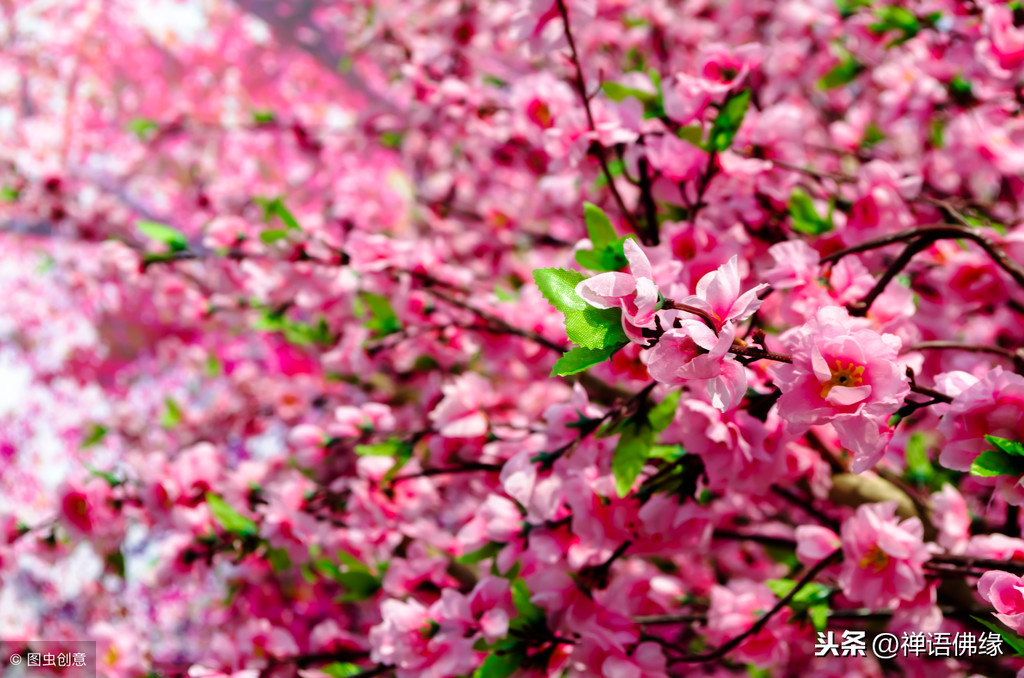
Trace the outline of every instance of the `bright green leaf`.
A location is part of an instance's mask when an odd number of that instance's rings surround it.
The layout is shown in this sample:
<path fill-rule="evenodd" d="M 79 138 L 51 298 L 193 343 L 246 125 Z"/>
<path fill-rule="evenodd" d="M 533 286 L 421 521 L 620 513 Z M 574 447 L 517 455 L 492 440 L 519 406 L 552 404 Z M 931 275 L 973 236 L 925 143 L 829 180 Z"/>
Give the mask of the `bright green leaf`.
<path fill-rule="evenodd" d="M 335 662 L 319 668 L 319 670 L 332 678 L 348 678 L 362 673 L 364 669 L 358 665 L 351 663 Z"/>
<path fill-rule="evenodd" d="M 650 410 L 649 417 L 651 425 L 656 432 L 663 432 L 673 421 L 681 394 L 681 390 L 673 390 L 665 397 L 663 401 Z"/>
<path fill-rule="evenodd" d="M 165 400 L 165 408 L 160 418 L 160 422 L 161 426 L 167 429 L 173 428 L 182 421 L 182 412 L 176 401 L 168 397 Z"/>
<path fill-rule="evenodd" d="M 619 350 L 626 345 L 625 341 L 600 349 L 591 349 L 575 346 L 567 352 L 554 364 L 550 376 L 567 376 L 581 372 L 595 365 L 603 363 Z"/>
<path fill-rule="evenodd" d="M 365 326 L 373 332 L 373 336 L 378 337 L 384 336 L 401 331 L 402 326 L 388 298 L 374 293 L 363 292 L 360 296 L 371 317 L 365 322 Z"/>
<path fill-rule="evenodd" d="M 135 118 L 128 122 L 128 130 L 134 134 L 141 140 L 145 141 L 151 138 L 159 129 L 160 125 L 155 121 L 143 118 Z"/>
<path fill-rule="evenodd" d="M 811 605 L 808 609 L 808 615 L 815 630 L 823 630 L 827 627 L 827 623 L 829 614 L 829 606 L 826 604 L 817 604 L 815 605 Z"/>
<path fill-rule="evenodd" d="M 100 442 L 104 437 L 108 431 L 104 426 L 94 423 L 88 433 L 86 433 L 81 444 L 81 448 L 86 448 L 94 445 Z"/>
<path fill-rule="evenodd" d="M 839 63 L 819 80 L 818 85 L 821 90 L 828 90 L 838 88 L 851 82 L 865 70 L 863 65 L 856 61 L 853 56 L 844 50 Z"/>
<path fill-rule="evenodd" d="M 456 562 L 464 564 L 472 564 L 494 557 L 504 548 L 505 544 L 500 542 L 491 541 L 479 549 L 455 558 Z"/>
<path fill-rule="evenodd" d="M 584 217 L 589 238 L 594 248 L 594 249 L 600 249 L 616 240 L 617 235 L 606 213 L 600 207 L 588 202 L 584 202 Z"/>
<path fill-rule="evenodd" d="M 492 652 L 476 670 L 473 674 L 473 678 L 507 678 L 514 675 L 523 665 L 527 657 L 525 649 L 518 643 L 512 651 Z"/>
<path fill-rule="evenodd" d="M 1024 638 L 1015 634 L 1007 628 L 989 619 L 971 615 L 973 619 L 998 634 L 1014 651 L 1014 656 L 1024 656 Z"/>
<path fill-rule="evenodd" d="M 934 470 L 928 457 L 926 444 L 924 436 L 919 432 L 912 435 L 908 441 L 905 453 L 908 479 L 916 483 L 924 483 L 934 474 Z"/>
<path fill-rule="evenodd" d="M 381 583 L 379 579 L 368 572 L 356 571 L 346 571 L 338 574 L 335 578 L 346 591 L 341 598 L 341 602 L 355 602 L 369 599 L 381 589 Z"/>
<path fill-rule="evenodd" d="M 791 218 L 791 228 L 797 232 L 810 235 L 820 235 L 833 229 L 831 218 L 825 219 L 819 216 L 814 206 L 812 198 L 802 189 L 798 187 L 792 191 L 789 203 L 789 211 Z"/>
<path fill-rule="evenodd" d="M 139 221 L 136 225 L 137 229 L 143 234 L 153 240 L 168 245 L 172 251 L 177 252 L 187 250 L 188 246 L 188 242 L 186 236 L 178 230 L 164 224 L 150 221 Z"/>
<path fill-rule="evenodd" d="M 513 603 L 518 613 L 516 618 L 510 624 L 510 629 L 519 630 L 546 623 L 546 615 L 544 611 L 530 600 L 531 595 L 525 581 L 516 578 L 512 583 L 511 588 Z"/>
<path fill-rule="evenodd" d="M 628 494 L 647 461 L 655 439 L 655 432 L 647 418 L 633 417 L 624 421 L 619 427 L 620 435 L 613 454 L 612 469 L 617 493 L 621 498 Z"/>
<path fill-rule="evenodd" d="M 225 531 L 242 536 L 253 536 L 257 534 L 258 530 L 256 523 L 238 512 L 228 504 L 219 496 L 208 491 L 205 496 L 210 511 L 214 519 Z"/>
<path fill-rule="evenodd" d="M 564 314 L 567 334 L 570 340 L 583 348 L 600 349 L 628 341 L 621 324 L 621 309 L 598 309 L 591 306 L 575 293 L 575 286 L 585 278 L 580 272 L 562 269 L 545 268 L 533 270 L 533 276 L 545 299 Z"/>
<path fill-rule="evenodd" d="M 984 477 L 1009 476 L 1016 477 L 1024 474 L 1024 459 L 993 450 L 989 450 L 980 454 L 971 465 L 970 474 L 974 476 Z"/>
<path fill-rule="evenodd" d="M 730 147 L 734 138 L 741 126 L 749 104 L 751 93 L 749 89 L 745 89 L 740 92 L 730 96 L 721 107 L 713 123 L 709 139 L 711 146 L 719 151 L 724 151 Z"/>
<path fill-rule="evenodd" d="M 259 236 L 262 241 L 267 244 L 271 244 L 287 237 L 287 231 L 282 229 L 267 229 L 269 230 L 262 231 Z"/>
<path fill-rule="evenodd" d="M 986 441 L 992 445 L 998 450 L 1010 456 L 1024 457 L 1024 443 L 1016 441 L 1005 439 L 989 435 L 985 436 Z"/>

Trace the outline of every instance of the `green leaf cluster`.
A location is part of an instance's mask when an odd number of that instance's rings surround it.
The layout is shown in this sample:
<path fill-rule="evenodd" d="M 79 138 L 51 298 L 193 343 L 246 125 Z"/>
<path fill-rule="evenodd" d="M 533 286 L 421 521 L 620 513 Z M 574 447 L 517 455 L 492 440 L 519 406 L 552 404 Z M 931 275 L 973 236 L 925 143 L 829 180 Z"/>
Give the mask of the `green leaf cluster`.
<path fill-rule="evenodd" d="M 986 451 L 979 455 L 971 465 L 970 474 L 975 476 L 984 477 L 1010 476 L 1017 477 L 1024 475 L 1024 443 L 1005 439 L 990 435 L 986 435 L 984 439 L 996 448 Z"/>
<path fill-rule="evenodd" d="M 917 35 L 921 29 L 921 22 L 912 12 L 904 7 L 896 5 L 888 5 L 876 9 L 875 14 L 877 21 L 869 26 L 869 30 L 876 34 L 883 34 L 893 31 L 901 34 L 887 44 L 887 48 L 901 44 Z"/>
<path fill-rule="evenodd" d="M 320 317 L 316 324 L 312 324 L 289 319 L 285 313 L 285 309 L 273 310 L 265 307 L 260 309 L 262 313 L 253 326 L 255 330 L 277 333 L 281 334 L 287 342 L 300 346 L 331 346 L 334 342 L 334 338 L 324 318 Z"/>
<path fill-rule="evenodd" d="M 835 589 L 816 582 L 808 582 L 794 596 L 787 605 L 800 617 L 808 618 L 817 630 L 825 629 L 828 617 L 829 607 L 828 601 Z M 788 595 L 796 586 L 797 582 L 790 579 L 773 579 L 765 582 L 778 598 L 782 598 Z"/>

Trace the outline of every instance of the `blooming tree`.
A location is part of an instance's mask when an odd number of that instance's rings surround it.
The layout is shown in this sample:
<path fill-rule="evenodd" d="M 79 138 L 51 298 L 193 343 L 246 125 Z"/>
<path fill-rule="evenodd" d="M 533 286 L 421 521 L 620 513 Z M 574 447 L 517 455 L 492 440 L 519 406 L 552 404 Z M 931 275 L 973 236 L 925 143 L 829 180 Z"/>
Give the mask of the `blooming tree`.
<path fill-rule="evenodd" d="M 0 638 L 96 641 L 99 676 L 327 677 L 803 675 L 1012 675 L 1024 665 L 1024 549 L 1019 508 L 1024 501 L 1024 97 L 1024 9 L 1019 2 L 824 0 L 493 0 L 234 0 L 22 0 L 4 3 L 0 69 L 0 277 Z M 825 641 L 846 631 L 962 639 L 950 653 L 905 650 L 892 660 Z"/>

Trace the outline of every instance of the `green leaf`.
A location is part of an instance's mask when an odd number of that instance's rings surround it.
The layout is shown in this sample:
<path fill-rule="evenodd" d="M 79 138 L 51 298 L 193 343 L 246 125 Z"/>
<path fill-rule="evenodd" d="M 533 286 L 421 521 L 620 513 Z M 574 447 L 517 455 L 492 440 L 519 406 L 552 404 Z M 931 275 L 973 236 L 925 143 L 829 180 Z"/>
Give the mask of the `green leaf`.
<path fill-rule="evenodd" d="M 977 100 L 973 92 L 971 83 L 959 74 L 952 78 L 948 84 L 948 90 L 951 98 L 958 106 L 967 107 L 973 105 Z"/>
<path fill-rule="evenodd" d="M 243 537 L 256 535 L 258 531 L 256 523 L 238 512 L 228 504 L 219 496 L 208 491 L 205 496 L 208 506 L 215 521 L 226 531 Z"/>
<path fill-rule="evenodd" d="M 734 138 L 741 126 L 749 104 L 751 94 L 749 89 L 745 89 L 740 92 L 730 96 L 721 107 L 713 123 L 709 139 L 710 145 L 719 151 L 724 151 L 730 147 Z"/>
<path fill-rule="evenodd" d="M 908 479 L 918 484 L 926 483 L 934 474 L 934 470 L 928 456 L 924 435 L 919 432 L 912 435 L 908 441 L 905 453 L 907 468 L 906 474 Z"/>
<path fill-rule="evenodd" d="M 1016 441 L 1005 439 L 989 435 L 985 436 L 986 441 L 992 445 L 998 450 L 1010 456 L 1024 457 L 1024 443 Z"/>
<path fill-rule="evenodd" d="M 842 18 L 845 19 L 855 13 L 858 8 L 871 6 L 873 0 L 835 0 L 836 5 Z"/>
<path fill-rule="evenodd" d="M 486 559 L 493 558 L 505 547 L 505 543 L 491 541 L 479 549 L 455 558 L 456 562 L 464 564 L 474 564 Z"/>
<path fill-rule="evenodd" d="M 362 673 L 364 669 L 356 664 L 344 662 L 335 662 L 319 668 L 319 670 L 332 678 L 348 678 Z"/>
<path fill-rule="evenodd" d="M 527 628 L 546 624 L 546 615 L 544 611 L 530 600 L 531 595 L 525 581 L 521 579 L 516 579 L 512 582 L 511 589 L 513 602 L 518 614 L 516 618 L 510 622 L 510 630 L 521 630 Z"/>
<path fill-rule="evenodd" d="M 518 642 L 512 651 L 492 652 L 478 668 L 473 672 L 473 678 L 507 678 L 514 675 L 523 665 L 527 658 L 526 650 Z"/>
<path fill-rule="evenodd" d="M 287 237 L 287 231 L 283 229 L 269 229 L 261 232 L 259 237 L 265 244 L 271 244 Z"/>
<path fill-rule="evenodd" d="M 790 579 L 769 579 L 765 583 L 777 597 L 781 599 L 790 593 L 796 585 L 796 582 Z"/>
<path fill-rule="evenodd" d="M 182 419 L 182 411 L 176 402 L 168 396 L 165 400 L 165 408 L 160 418 L 160 422 L 161 426 L 167 429 L 171 429 L 178 425 Z"/>
<path fill-rule="evenodd" d="M 817 605 L 827 600 L 832 593 L 833 589 L 825 585 L 815 582 L 809 582 L 802 587 L 793 598 L 792 602 L 801 605 Z"/>
<path fill-rule="evenodd" d="M 851 54 L 843 50 L 843 53 L 838 64 L 821 78 L 818 83 L 818 87 L 823 90 L 829 90 L 837 88 L 847 84 L 851 82 L 855 79 L 865 70 L 863 66 L 853 58 Z"/>
<path fill-rule="evenodd" d="M 341 602 L 355 602 L 370 599 L 381 589 L 381 581 L 376 577 L 368 572 L 351 570 L 344 572 L 340 572 L 335 578 L 345 589 L 345 593 L 341 598 Z"/>
<path fill-rule="evenodd" d="M 402 145 L 404 134 L 399 131 L 385 131 L 380 134 L 380 142 L 382 146 L 392 149 L 399 149 Z"/>
<path fill-rule="evenodd" d="M 598 309 L 591 306 L 575 293 L 575 286 L 585 278 L 580 272 L 562 269 L 545 268 L 533 270 L 533 278 L 547 301 L 564 314 L 567 333 L 570 340 L 583 348 L 600 349 L 629 341 L 621 325 L 621 309 Z"/>
<path fill-rule="evenodd" d="M 292 566 L 291 560 L 287 550 L 280 548 L 268 548 L 267 555 L 267 559 L 275 573 L 281 573 L 290 570 Z"/>
<path fill-rule="evenodd" d="M 299 223 L 291 212 L 285 205 L 281 197 L 271 199 L 261 198 L 256 200 L 263 206 L 264 214 L 264 220 L 269 223 L 275 217 L 281 221 L 289 230 L 301 230 Z"/>
<path fill-rule="evenodd" d="M 817 630 L 824 630 L 827 626 L 829 611 L 829 606 L 826 604 L 817 604 L 815 605 L 811 605 L 808 609 L 808 615 L 816 631 Z"/>
<path fill-rule="evenodd" d="M 143 234 L 153 240 L 168 245 L 173 252 L 187 251 L 188 243 L 186 236 L 179 231 L 169 226 L 155 222 L 149 221 L 139 221 L 136 225 L 137 229 Z"/>
<path fill-rule="evenodd" d="M 632 417 L 624 421 L 619 427 L 620 435 L 614 451 L 612 462 L 612 470 L 618 495 L 623 498 L 628 494 L 648 459 L 655 439 L 655 432 L 646 416 L 641 417 Z"/>
<path fill-rule="evenodd" d="M 554 364 L 550 376 L 567 376 L 581 372 L 595 365 L 600 364 L 611 358 L 612 355 L 625 346 L 627 342 L 622 342 L 600 349 L 591 349 L 575 346 L 568 351 Z"/>
<path fill-rule="evenodd" d="M 129 131 L 136 135 L 140 140 L 146 141 L 151 138 L 159 129 L 160 125 L 155 121 L 143 118 L 135 118 L 128 122 L 127 126 Z"/>
<path fill-rule="evenodd" d="M 1024 459 L 998 451 L 990 450 L 982 453 L 975 459 L 970 468 L 970 474 L 974 476 L 985 477 L 1009 476 L 1016 477 L 1024 474 Z"/>
<path fill-rule="evenodd" d="M 972 615 L 972 619 L 980 623 L 991 630 L 999 634 L 1002 639 L 1014 650 L 1016 656 L 1024 656 L 1024 638 L 1015 634 L 1007 628 L 989 619 L 984 618 Z"/>
<path fill-rule="evenodd" d="M 584 217 L 589 238 L 594 248 L 597 249 L 602 248 L 616 240 L 617 235 L 606 213 L 600 207 L 588 202 L 584 202 Z"/>
<path fill-rule="evenodd" d="M 662 432 L 671 424 L 674 418 L 681 395 L 681 390 L 670 391 L 663 401 L 651 409 L 649 413 L 649 417 L 651 425 L 656 432 Z"/>
<path fill-rule="evenodd" d="M 792 192 L 788 206 L 791 219 L 791 227 L 794 231 L 805 234 L 817 236 L 832 230 L 833 226 L 831 216 L 827 219 L 820 217 L 816 211 L 812 198 L 801 188 L 797 187 Z"/>
<path fill-rule="evenodd" d="M 365 323 L 366 328 L 372 331 L 374 337 L 381 337 L 401 331 L 402 326 L 388 298 L 374 293 L 364 292 L 359 296 L 369 313 L 370 317 Z"/>
<path fill-rule="evenodd" d="M 627 98 L 632 97 L 644 102 L 652 102 L 657 99 L 657 95 L 646 91 L 626 86 L 619 83 L 609 81 L 602 83 L 601 88 L 609 98 L 616 102 L 620 102 Z"/>
<path fill-rule="evenodd" d="M 274 112 L 270 110 L 257 110 L 252 112 L 252 121 L 257 125 L 272 123 L 276 120 L 276 116 Z"/>
<path fill-rule="evenodd" d="M 100 442 L 104 437 L 108 431 L 105 427 L 99 424 L 93 424 L 90 430 L 83 438 L 81 445 L 82 448 L 87 448 Z"/>
<path fill-rule="evenodd" d="M 879 21 L 869 26 L 869 30 L 877 34 L 881 34 L 891 31 L 899 31 L 902 35 L 890 42 L 886 47 L 891 47 L 906 41 L 917 35 L 921 29 L 920 21 L 912 12 L 904 7 L 893 5 L 878 8 L 875 13 Z"/>
<path fill-rule="evenodd" d="M 386 456 L 400 458 L 412 455 L 412 446 L 406 441 L 398 439 L 391 439 L 381 442 L 355 446 L 355 454 L 362 456 Z"/>
<path fill-rule="evenodd" d="M 703 128 L 699 125 L 690 125 L 679 128 L 676 133 L 679 138 L 698 148 L 705 149 L 705 144 L 703 140 Z"/>
<path fill-rule="evenodd" d="M 20 196 L 20 191 L 14 187 L 8 186 L 3 186 L 0 190 L 0 202 L 8 203 L 17 201 Z"/>
<path fill-rule="evenodd" d="M 104 479 L 111 488 L 124 484 L 124 481 L 120 480 L 117 476 L 110 472 L 96 469 L 86 464 L 85 468 L 89 471 L 91 475 Z"/>
<path fill-rule="evenodd" d="M 648 458 L 655 458 L 673 462 L 678 460 L 686 454 L 686 450 L 680 445 L 654 445 L 651 449 Z"/>

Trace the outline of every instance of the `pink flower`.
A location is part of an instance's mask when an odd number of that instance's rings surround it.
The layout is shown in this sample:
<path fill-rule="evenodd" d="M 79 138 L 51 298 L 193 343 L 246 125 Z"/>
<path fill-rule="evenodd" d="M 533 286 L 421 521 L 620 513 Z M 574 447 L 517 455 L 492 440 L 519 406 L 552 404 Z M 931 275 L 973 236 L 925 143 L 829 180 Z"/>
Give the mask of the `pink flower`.
<path fill-rule="evenodd" d="M 955 553 L 962 552 L 970 539 L 970 518 L 967 505 L 962 495 L 952 485 L 947 484 L 938 492 L 931 495 L 933 510 L 933 517 L 932 521 L 939 530 L 937 541 L 943 548 Z"/>
<path fill-rule="evenodd" d="M 1015 27 L 1013 13 L 1009 6 L 1003 5 L 992 5 L 985 7 L 983 15 L 988 28 L 989 38 L 987 46 L 1002 69 L 1011 70 L 1019 67 L 1024 61 L 1024 31 Z M 980 49 L 987 45 L 983 40 L 976 45 Z"/>
<path fill-rule="evenodd" d="M 979 380 L 965 373 L 957 373 L 959 380 L 968 386 L 954 397 L 953 401 L 939 422 L 938 430 L 946 440 L 939 457 L 940 464 L 948 468 L 959 471 L 969 471 L 972 463 L 977 456 L 992 447 L 983 437 L 989 435 L 1014 440 L 1024 439 L 1024 377 L 996 367 Z"/>
<path fill-rule="evenodd" d="M 446 438 L 474 438 L 483 436 L 487 433 L 489 425 L 485 410 L 494 399 L 491 393 L 491 384 L 478 374 L 470 372 L 455 379 L 455 381 L 442 387 L 443 398 L 429 415 L 439 433 Z"/>
<path fill-rule="evenodd" d="M 995 617 L 1017 632 L 1024 631 L 1024 579 L 1008 572 L 1002 571 L 989 571 L 984 573 L 978 582 L 978 591 L 982 598 L 991 603 L 996 610 Z"/>
<path fill-rule="evenodd" d="M 845 595 L 852 600 L 861 602 L 872 608 L 894 607 L 901 601 L 913 600 L 926 585 L 922 566 L 929 559 L 931 549 L 923 543 L 923 527 L 920 519 L 913 517 L 900 522 L 895 515 L 897 501 L 861 505 L 854 516 L 845 521 L 841 530 L 844 558 L 839 583 Z"/>
<path fill-rule="evenodd" d="M 740 323 L 750 317 L 762 305 L 757 293 L 769 286 L 765 282 L 741 294 L 737 255 L 733 255 L 727 262 L 716 270 L 703 276 L 697 283 L 696 294 L 683 298 L 678 302 L 698 308 L 711 314 L 719 331 L 728 322 Z"/>
<path fill-rule="evenodd" d="M 829 306 L 819 310 L 813 319 L 801 327 L 793 328 L 782 335 L 783 342 L 793 357 L 793 364 L 773 364 L 768 371 L 783 393 L 778 402 L 780 416 L 787 421 L 793 430 L 804 431 L 811 426 L 831 422 L 838 433 L 840 442 L 854 452 L 853 471 L 859 473 L 873 466 L 881 457 L 891 435 L 887 420 L 900 406 L 909 390 L 908 380 L 898 360 L 901 341 L 896 335 L 878 333 L 869 328 L 870 321 L 852 318 L 842 307 Z"/>
<path fill-rule="evenodd" d="M 812 525 L 801 525 L 795 529 L 795 536 L 797 544 L 796 554 L 801 563 L 807 566 L 811 566 L 825 559 L 841 546 L 841 539 L 831 530 L 822 526 Z"/>
<path fill-rule="evenodd" d="M 622 308 L 622 325 L 630 340 L 643 345 L 648 344 L 642 333 L 643 328 L 652 329 L 656 327 L 654 318 L 660 301 L 657 285 L 654 281 L 652 267 L 646 255 L 633 239 L 625 239 L 624 252 L 629 265 L 629 273 L 615 272 L 602 273 L 580 282 L 575 289 L 576 293 L 592 306 L 603 309 Z"/>
<path fill-rule="evenodd" d="M 776 604 L 777 598 L 766 584 L 743 579 L 730 581 L 727 586 L 716 585 L 712 586 L 707 621 L 709 642 L 720 645 L 748 631 L 759 618 Z M 781 641 L 780 635 L 786 633 L 786 623 L 791 614 L 789 610 L 785 608 L 770 619 L 766 627 L 748 638 L 738 646 L 732 656 L 738 661 L 752 663 L 759 667 L 779 664 L 785 662 L 789 654 L 788 644 Z"/>
<path fill-rule="evenodd" d="M 727 355 L 733 343 L 735 330 L 732 324 L 726 324 L 717 335 L 704 323 L 694 320 L 682 320 L 681 327 L 667 330 L 652 349 L 646 352 L 647 367 L 651 377 L 660 382 L 672 385 L 680 384 L 688 380 L 704 380 L 714 406 L 723 412 L 736 406 L 741 402 L 746 390 L 746 377 L 744 367 Z"/>

